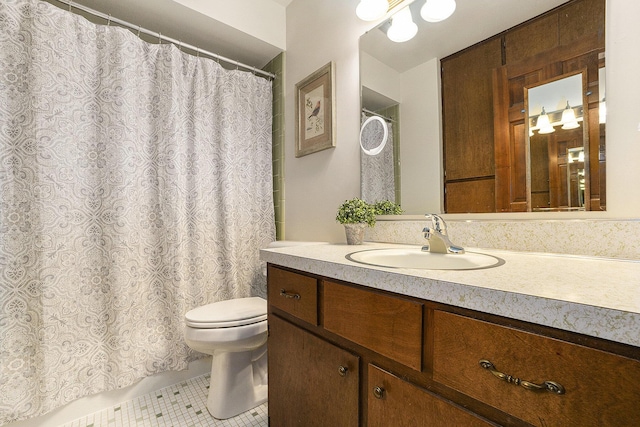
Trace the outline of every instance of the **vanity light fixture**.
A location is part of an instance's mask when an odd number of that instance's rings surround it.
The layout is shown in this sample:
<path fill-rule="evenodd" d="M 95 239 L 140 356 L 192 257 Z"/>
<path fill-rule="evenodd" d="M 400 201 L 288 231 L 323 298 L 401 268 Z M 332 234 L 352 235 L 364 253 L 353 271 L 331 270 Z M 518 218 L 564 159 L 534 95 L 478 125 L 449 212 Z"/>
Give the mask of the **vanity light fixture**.
<path fill-rule="evenodd" d="M 421 16 L 425 21 L 434 23 L 439 22 L 446 19 L 451 16 L 454 12 L 456 8 L 456 4 L 455 0 L 427 0 L 421 9 Z"/>
<path fill-rule="evenodd" d="M 379 19 L 383 17 L 387 12 L 389 8 L 388 0 L 361 0 L 356 8 L 356 13 L 359 18 L 365 21 L 374 21 Z"/>
<path fill-rule="evenodd" d="M 537 122 L 537 126 L 539 129 L 539 134 L 546 134 L 553 133 L 555 130 L 553 126 L 551 124 L 548 116 L 546 112 L 545 111 L 544 107 L 542 107 L 542 111 L 538 118 Z"/>
<path fill-rule="evenodd" d="M 391 25 L 387 31 L 387 36 L 390 40 L 398 43 L 407 41 L 411 39 L 416 35 L 418 30 L 417 26 L 413 21 L 410 9 L 407 6 L 395 14 L 391 19 Z"/>
<path fill-rule="evenodd" d="M 570 106 L 568 100 L 566 106 L 566 107 L 563 111 L 561 121 L 562 125 L 562 129 L 574 129 L 579 127 L 575 114 L 574 110 Z"/>

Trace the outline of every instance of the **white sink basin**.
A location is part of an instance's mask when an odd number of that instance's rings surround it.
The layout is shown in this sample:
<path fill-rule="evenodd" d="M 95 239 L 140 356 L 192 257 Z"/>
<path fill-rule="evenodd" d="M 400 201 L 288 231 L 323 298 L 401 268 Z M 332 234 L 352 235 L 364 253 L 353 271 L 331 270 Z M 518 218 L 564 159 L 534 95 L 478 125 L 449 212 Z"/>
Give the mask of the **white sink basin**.
<path fill-rule="evenodd" d="M 346 256 L 349 260 L 359 263 L 381 267 L 400 268 L 426 269 L 439 270 L 469 270 L 490 268 L 499 266 L 504 264 L 504 260 L 490 255 L 466 251 L 464 254 L 443 254 L 426 252 L 421 250 L 421 248 L 388 248 L 386 249 L 379 249 L 365 250 L 351 253 Z"/>

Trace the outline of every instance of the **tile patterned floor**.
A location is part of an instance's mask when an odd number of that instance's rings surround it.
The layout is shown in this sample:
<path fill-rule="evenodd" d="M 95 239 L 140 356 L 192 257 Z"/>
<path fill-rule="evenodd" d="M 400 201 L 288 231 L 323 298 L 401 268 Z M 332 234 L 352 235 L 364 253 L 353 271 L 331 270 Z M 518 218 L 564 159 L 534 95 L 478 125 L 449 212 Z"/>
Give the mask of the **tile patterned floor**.
<path fill-rule="evenodd" d="M 267 403 L 228 420 L 217 420 L 210 415 L 206 408 L 206 401 L 209 385 L 209 373 L 159 390 L 90 415 L 59 427 L 264 427 L 268 426 L 267 413 Z"/>

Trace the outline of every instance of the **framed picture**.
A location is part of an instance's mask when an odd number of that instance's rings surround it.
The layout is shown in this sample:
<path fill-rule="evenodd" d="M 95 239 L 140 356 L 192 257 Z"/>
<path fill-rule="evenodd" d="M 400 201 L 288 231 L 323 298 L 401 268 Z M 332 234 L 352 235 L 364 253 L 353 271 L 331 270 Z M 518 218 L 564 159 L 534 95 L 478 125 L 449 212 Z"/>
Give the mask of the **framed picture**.
<path fill-rule="evenodd" d="M 334 67 L 332 61 L 300 82 L 296 86 L 296 145 L 295 156 L 300 157 L 323 150 L 335 147 L 335 106 Z"/>

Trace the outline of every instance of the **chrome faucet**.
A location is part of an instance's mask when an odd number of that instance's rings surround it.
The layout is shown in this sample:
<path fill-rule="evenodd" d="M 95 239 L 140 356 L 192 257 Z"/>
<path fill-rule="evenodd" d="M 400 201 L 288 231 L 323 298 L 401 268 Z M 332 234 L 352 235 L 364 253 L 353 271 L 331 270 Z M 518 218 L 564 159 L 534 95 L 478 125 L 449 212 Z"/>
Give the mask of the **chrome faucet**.
<path fill-rule="evenodd" d="M 465 252 L 463 248 L 453 244 L 449 239 L 447 235 L 446 223 L 439 215 L 433 214 L 425 214 L 426 218 L 431 220 L 431 226 L 427 226 L 423 228 L 424 237 L 429 242 L 422 247 L 422 251 L 428 251 L 433 253 L 452 254 L 464 254 Z"/>

